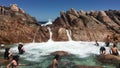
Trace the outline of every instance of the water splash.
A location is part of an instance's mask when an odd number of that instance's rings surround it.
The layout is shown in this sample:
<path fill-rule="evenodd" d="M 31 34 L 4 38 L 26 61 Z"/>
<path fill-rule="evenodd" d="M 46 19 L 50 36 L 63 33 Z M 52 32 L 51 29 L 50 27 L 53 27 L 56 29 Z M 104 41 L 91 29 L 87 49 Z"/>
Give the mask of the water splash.
<path fill-rule="evenodd" d="M 43 26 L 44 26 L 52 24 L 52 20 L 50 18 L 47 23 L 40 25 Z"/>
<path fill-rule="evenodd" d="M 53 41 L 52 38 L 52 32 L 49 26 L 48 28 L 50 35 L 50 37 L 48 41 L 48 42 L 52 42 Z"/>
<path fill-rule="evenodd" d="M 71 34 L 71 30 L 66 30 L 69 41 L 72 41 Z"/>

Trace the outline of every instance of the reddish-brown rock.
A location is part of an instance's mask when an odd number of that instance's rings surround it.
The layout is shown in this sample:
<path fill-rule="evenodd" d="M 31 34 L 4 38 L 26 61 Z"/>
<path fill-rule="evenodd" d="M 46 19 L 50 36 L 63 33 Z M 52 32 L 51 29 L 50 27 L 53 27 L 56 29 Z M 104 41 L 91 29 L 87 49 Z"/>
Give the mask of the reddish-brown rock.
<path fill-rule="evenodd" d="M 120 25 L 119 20 L 120 22 L 119 18 L 120 18 L 119 14 L 120 16 L 120 11 L 111 10 L 107 11 L 93 11 L 87 12 L 81 11 L 77 12 L 77 11 L 73 9 L 69 9 L 71 10 L 65 12 L 61 12 L 60 16 L 61 14 L 61 16 L 56 19 L 53 23 L 53 28 L 56 28 L 56 26 L 58 27 L 60 23 L 60 27 L 61 26 L 60 28 L 62 27 L 66 29 L 69 29 L 71 32 L 71 36 L 72 40 L 79 41 L 93 41 L 97 40 L 100 41 L 104 41 L 104 38 L 108 35 L 112 36 L 111 37 L 111 40 L 113 40 L 113 36 L 111 35 L 116 34 L 117 40 L 119 40 L 120 42 Z"/>

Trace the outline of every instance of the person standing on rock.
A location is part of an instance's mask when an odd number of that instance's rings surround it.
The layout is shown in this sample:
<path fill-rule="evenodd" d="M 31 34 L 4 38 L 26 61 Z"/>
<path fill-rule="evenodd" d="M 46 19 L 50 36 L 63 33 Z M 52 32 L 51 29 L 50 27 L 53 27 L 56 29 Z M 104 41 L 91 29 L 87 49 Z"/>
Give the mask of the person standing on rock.
<path fill-rule="evenodd" d="M 56 55 L 53 60 L 52 64 L 52 68 L 58 68 L 58 63 L 59 55 Z"/>
<path fill-rule="evenodd" d="M 117 56 L 119 55 L 118 50 L 118 48 L 116 44 L 114 43 L 112 48 L 111 46 L 110 53 L 111 54 Z"/>
<path fill-rule="evenodd" d="M 107 37 L 105 41 L 106 47 L 109 47 L 110 41 L 110 36 L 108 34 Z"/>

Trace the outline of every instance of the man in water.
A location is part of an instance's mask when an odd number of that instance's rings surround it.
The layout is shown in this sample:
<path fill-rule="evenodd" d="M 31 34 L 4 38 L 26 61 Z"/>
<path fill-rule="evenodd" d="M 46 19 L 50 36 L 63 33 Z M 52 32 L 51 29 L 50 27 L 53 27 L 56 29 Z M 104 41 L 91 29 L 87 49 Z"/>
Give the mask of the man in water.
<path fill-rule="evenodd" d="M 100 49 L 100 53 L 101 55 L 105 55 L 106 54 L 106 50 L 105 47 L 102 46 Z"/>
<path fill-rule="evenodd" d="M 24 48 L 22 44 L 19 44 L 18 47 L 19 54 L 23 54 L 25 52 Z"/>
<path fill-rule="evenodd" d="M 117 46 L 114 42 L 113 47 L 111 47 L 110 52 L 110 54 L 117 56 L 119 55 Z"/>
<path fill-rule="evenodd" d="M 52 64 L 52 68 L 58 68 L 58 63 L 59 55 L 56 55 L 53 60 Z"/>

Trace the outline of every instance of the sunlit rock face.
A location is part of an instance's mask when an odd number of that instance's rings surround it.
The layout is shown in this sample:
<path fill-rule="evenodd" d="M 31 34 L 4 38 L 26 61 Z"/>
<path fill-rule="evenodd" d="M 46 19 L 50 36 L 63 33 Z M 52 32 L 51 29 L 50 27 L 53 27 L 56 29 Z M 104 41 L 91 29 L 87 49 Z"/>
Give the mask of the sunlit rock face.
<path fill-rule="evenodd" d="M 56 27 L 60 27 L 60 28 L 62 27 L 70 30 L 71 32 L 71 36 L 72 40 L 79 41 L 93 41 L 97 40 L 100 41 L 104 41 L 104 38 L 108 35 L 112 36 L 111 37 L 112 40 L 114 38 L 113 35 L 116 35 L 119 41 L 120 39 L 120 11 L 115 10 L 101 11 L 92 11 L 86 12 L 82 10 L 78 11 L 76 11 L 76 10 L 72 8 L 73 9 L 68 10 L 70 11 L 62 12 L 64 11 L 60 12 L 60 17 L 56 18 L 57 19 L 53 22 L 53 26 L 54 28 Z"/>
<path fill-rule="evenodd" d="M 19 11 L 19 6 L 18 8 L 17 4 L 12 4 L 10 7 L 11 10 L 14 11 Z"/>
<path fill-rule="evenodd" d="M 53 30 L 52 33 L 53 31 L 52 37 L 54 41 L 68 41 L 68 37 L 67 34 L 66 29 L 61 27 L 60 29 L 60 27 L 58 28 L 51 29 Z"/>
<path fill-rule="evenodd" d="M 120 62 L 120 57 L 118 56 L 113 55 L 109 54 L 108 54 L 101 56 L 102 55 L 98 56 L 97 55 L 97 60 L 98 60 L 103 63 L 108 63 L 115 64 L 119 64 Z"/>
<path fill-rule="evenodd" d="M 0 10 L 1 8 L 0 13 L 0 44 L 3 43 L 7 44 L 7 43 L 9 44 L 22 42 L 24 43 L 33 42 L 33 40 L 37 42 L 44 42 L 48 40 L 49 38 L 49 30 L 48 32 L 47 27 L 40 27 L 42 26 L 38 23 L 37 22 L 35 18 L 33 17 L 32 17 L 26 13 L 25 13 L 23 9 L 21 9 L 15 4 L 11 5 L 10 7 L 0 6 Z"/>

